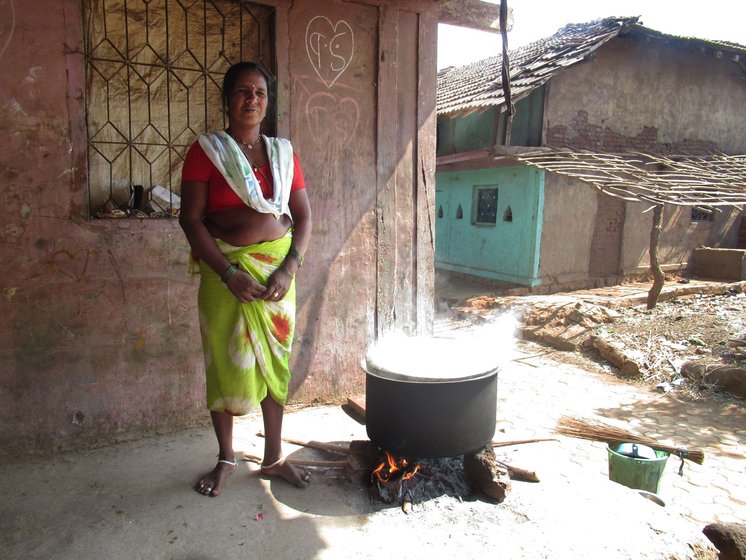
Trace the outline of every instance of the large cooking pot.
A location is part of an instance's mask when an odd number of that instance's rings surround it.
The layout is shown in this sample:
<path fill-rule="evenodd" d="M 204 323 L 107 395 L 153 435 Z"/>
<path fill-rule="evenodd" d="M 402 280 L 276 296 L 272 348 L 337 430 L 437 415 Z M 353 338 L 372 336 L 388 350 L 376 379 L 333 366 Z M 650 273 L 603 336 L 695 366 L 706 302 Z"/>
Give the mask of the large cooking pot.
<path fill-rule="evenodd" d="M 478 451 L 490 442 L 495 433 L 498 368 L 495 357 L 485 353 L 483 345 L 479 350 L 457 339 L 416 337 L 404 340 L 392 338 L 369 349 L 363 362 L 363 368 L 366 373 L 366 427 L 368 436 L 373 443 L 391 453 L 412 458 L 430 458 L 451 457 Z"/>

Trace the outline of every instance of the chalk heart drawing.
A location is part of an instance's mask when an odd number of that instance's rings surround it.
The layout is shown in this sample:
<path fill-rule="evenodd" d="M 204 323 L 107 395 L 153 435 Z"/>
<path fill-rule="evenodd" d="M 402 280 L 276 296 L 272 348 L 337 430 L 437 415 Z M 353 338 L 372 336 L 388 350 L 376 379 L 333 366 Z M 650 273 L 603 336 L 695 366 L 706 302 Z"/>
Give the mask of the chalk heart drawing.
<path fill-rule="evenodd" d="M 317 74 L 327 87 L 331 88 L 350 64 L 354 54 L 354 36 L 352 28 L 346 21 L 340 20 L 334 25 L 326 16 L 316 16 L 308 22 L 306 33 L 306 48 L 309 59 Z"/>
<path fill-rule="evenodd" d="M 16 23 L 15 20 L 15 4 L 14 0 L 0 0 L 0 57 L 3 55 L 10 42 L 14 32 Z"/>
<path fill-rule="evenodd" d="M 358 103 L 354 98 L 348 97 L 339 98 L 331 93 L 325 92 L 318 92 L 310 97 L 306 105 L 306 118 L 313 140 L 318 146 L 335 147 L 342 148 L 348 145 L 354 137 L 359 124 L 360 112 Z"/>

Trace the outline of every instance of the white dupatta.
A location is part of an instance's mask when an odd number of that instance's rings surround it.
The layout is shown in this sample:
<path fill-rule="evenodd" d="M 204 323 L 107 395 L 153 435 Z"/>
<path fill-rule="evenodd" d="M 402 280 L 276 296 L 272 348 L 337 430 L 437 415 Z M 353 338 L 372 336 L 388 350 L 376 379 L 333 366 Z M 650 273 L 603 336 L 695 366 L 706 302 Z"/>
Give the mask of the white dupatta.
<path fill-rule="evenodd" d="M 277 219 L 286 214 L 292 218 L 288 205 L 294 173 L 293 149 L 289 140 L 282 138 L 275 138 L 261 135 L 266 147 L 274 184 L 274 191 L 271 199 L 265 199 L 258 180 L 255 175 L 248 159 L 233 138 L 225 131 L 201 133 L 197 138 L 205 153 L 224 177 L 231 188 L 245 204 L 258 212 L 272 214 Z"/>

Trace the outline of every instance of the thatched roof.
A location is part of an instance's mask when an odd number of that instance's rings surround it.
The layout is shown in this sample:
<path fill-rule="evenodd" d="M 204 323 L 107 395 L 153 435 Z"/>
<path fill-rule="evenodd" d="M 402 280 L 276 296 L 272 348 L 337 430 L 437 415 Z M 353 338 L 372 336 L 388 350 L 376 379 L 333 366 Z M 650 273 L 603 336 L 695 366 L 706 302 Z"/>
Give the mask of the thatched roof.
<path fill-rule="evenodd" d="M 657 204 L 669 204 L 687 206 L 729 206 L 746 204 L 746 155 L 670 156 L 635 153 L 616 154 L 561 149 L 523 154 L 514 156 L 518 161 L 555 173 L 565 175 L 590 184 L 605 194 L 629 201 L 642 201 Z"/>

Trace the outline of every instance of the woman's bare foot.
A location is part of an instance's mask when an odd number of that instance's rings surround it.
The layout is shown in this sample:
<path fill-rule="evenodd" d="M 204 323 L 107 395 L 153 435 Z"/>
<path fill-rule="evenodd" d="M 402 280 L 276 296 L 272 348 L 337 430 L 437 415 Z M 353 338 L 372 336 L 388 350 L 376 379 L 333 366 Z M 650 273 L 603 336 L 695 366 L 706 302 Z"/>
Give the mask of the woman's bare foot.
<path fill-rule="evenodd" d="M 262 465 L 261 468 L 262 473 L 269 476 L 279 476 L 291 484 L 299 488 L 303 488 L 307 487 L 310 479 L 310 473 L 295 467 L 282 456 L 279 460 L 266 466 Z"/>
<path fill-rule="evenodd" d="M 204 495 L 214 497 L 218 496 L 221 492 L 224 484 L 228 477 L 232 474 L 236 467 L 235 461 L 224 460 L 220 459 L 213 470 L 204 476 L 196 485 L 195 490 Z"/>

